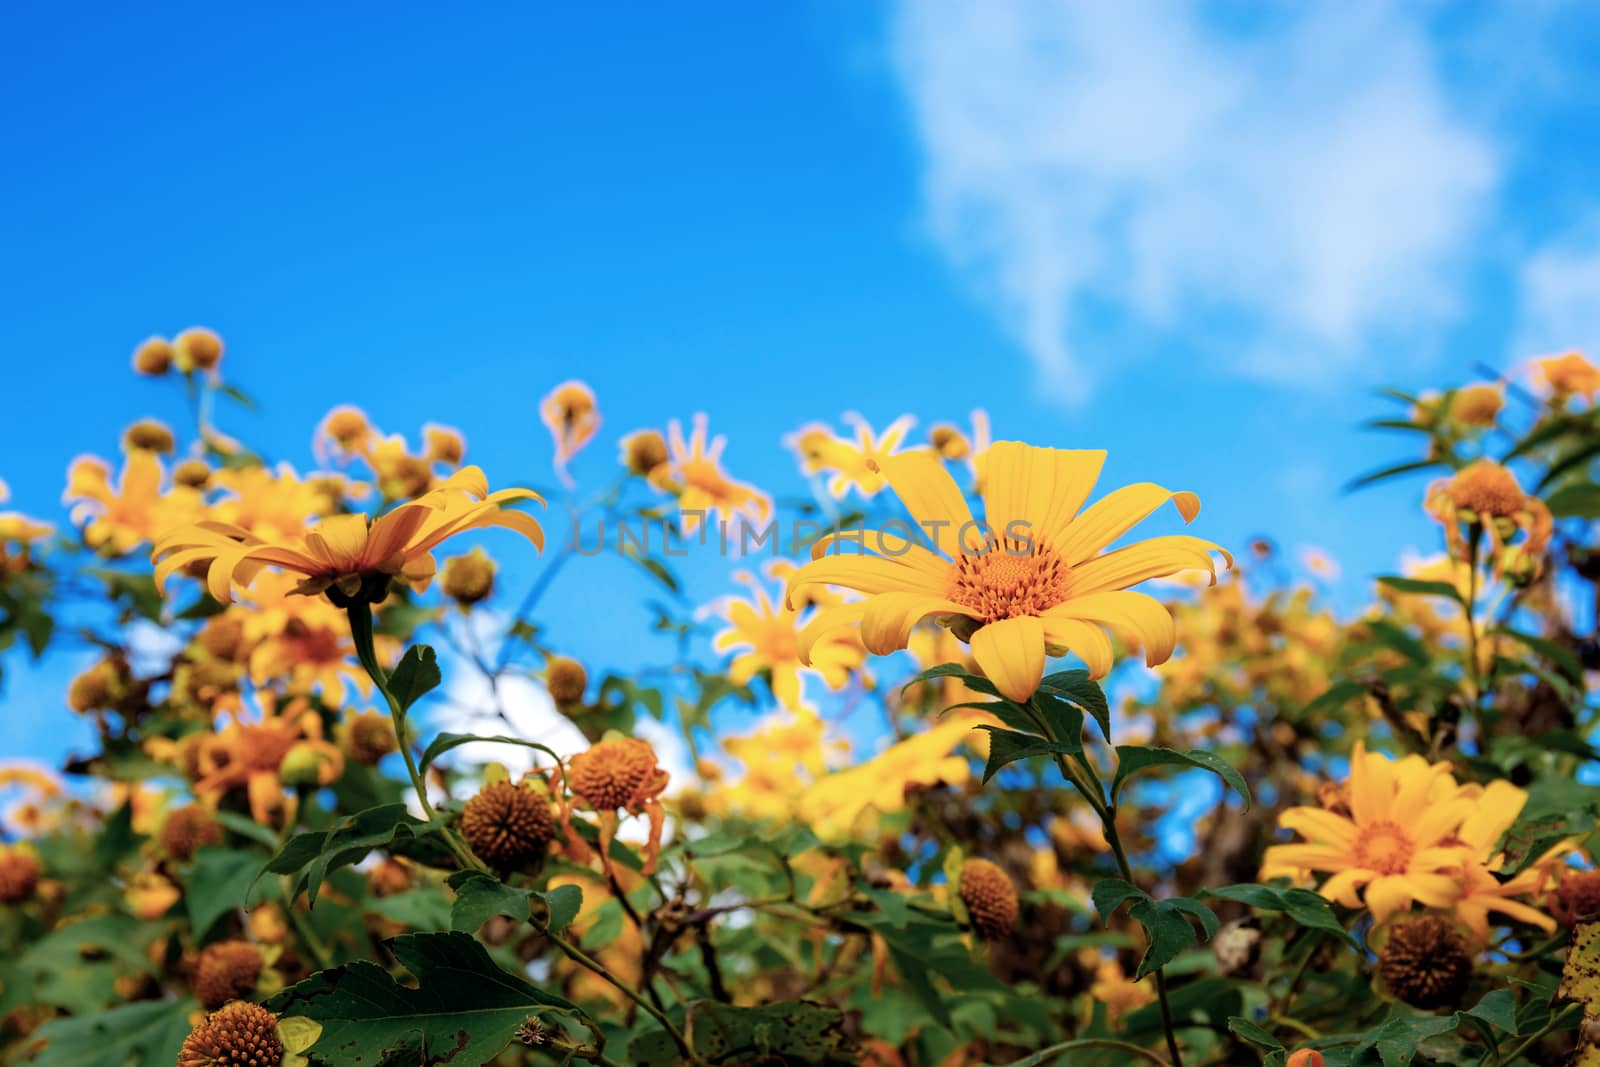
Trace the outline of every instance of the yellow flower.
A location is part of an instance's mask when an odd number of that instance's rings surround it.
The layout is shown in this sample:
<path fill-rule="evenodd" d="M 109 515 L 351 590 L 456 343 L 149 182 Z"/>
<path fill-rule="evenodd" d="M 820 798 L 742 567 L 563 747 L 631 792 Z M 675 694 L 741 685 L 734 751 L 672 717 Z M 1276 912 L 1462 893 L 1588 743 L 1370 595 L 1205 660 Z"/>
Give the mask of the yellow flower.
<path fill-rule="evenodd" d="M 458 466 L 463 462 L 466 447 L 465 440 L 460 431 L 450 427 L 430 424 L 423 428 L 426 458 L 434 462 L 453 467 Z"/>
<path fill-rule="evenodd" d="M 1454 837 L 1469 851 L 1455 874 L 1460 884 L 1460 896 L 1454 906 L 1457 917 L 1484 945 L 1489 942 L 1489 914 L 1493 912 L 1536 926 L 1548 934 L 1555 932 L 1556 920 L 1514 897 L 1540 897 L 1552 882 L 1555 868 L 1562 857 L 1572 850 L 1566 842 L 1549 850 L 1519 873 L 1502 882 L 1496 875 L 1505 859 L 1496 849 L 1504 835 L 1516 821 L 1527 801 L 1527 792 L 1503 780 L 1492 781 L 1477 794 L 1474 807 Z"/>
<path fill-rule="evenodd" d="M 879 755 L 855 767 L 824 777 L 801 794 L 797 808 L 802 820 L 822 838 L 836 840 L 848 837 L 870 813 L 890 814 L 904 809 L 907 788 L 940 784 L 961 785 L 972 775 L 967 757 L 954 754 L 958 747 L 970 739 L 974 722 L 995 722 L 991 717 L 957 716 L 953 713 L 933 727 L 894 744 Z"/>
<path fill-rule="evenodd" d="M 771 499 L 754 486 L 734 480 L 723 471 L 720 460 L 727 439 L 721 435 L 707 442 L 707 416 L 694 415 L 692 435 L 686 440 L 680 423 L 673 419 L 668 426 L 670 459 L 651 479 L 653 483 L 677 496 L 683 532 L 693 534 L 716 515 L 726 519 L 742 515 L 760 523 L 772 512 Z"/>
<path fill-rule="evenodd" d="M 717 788 L 707 796 L 708 806 L 713 812 L 784 823 L 794 818 L 798 798 L 809 785 L 821 778 L 848 747 L 841 741 L 825 739 L 826 724 L 817 714 L 780 712 L 765 719 L 749 734 L 723 739 L 722 749 L 742 766 L 744 773 L 737 781 Z"/>
<path fill-rule="evenodd" d="M 355 659 L 355 649 L 345 612 L 325 599 L 297 595 L 297 584 L 291 575 L 270 571 L 257 577 L 250 589 L 251 607 L 230 609 L 239 613 L 244 648 L 249 646 L 248 665 L 252 682 L 260 686 L 275 680 L 285 681 L 289 692 L 302 695 L 320 691 L 329 703 L 338 703 L 344 694 L 344 683 L 349 680 L 363 696 L 371 692 L 371 680 Z M 398 651 L 398 641 L 387 635 L 375 635 L 375 649 L 380 661 L 388 662 Z"/>
<path fill-rule="evenodd" d="M 594 393 L 584 382 L 570 379 L 555 387 L 540 403 L 540 417 L 552 434 L 556 449 L 553 465 L 563 484 L 570 486 L 572 481 L 566 470 L 568 462 L 595 436 L 601 421 Z"/>
<path fill-rule="evenodd" d="M 843 498 L 854 486 L 865 499 L 876 495 L 886 484 L 878 469 L 878 462 L 897 452 L 915 420 L 908 414 L 892 422 L 880 436 L 875 436 L 869 424 L 859 414 L 847 413 L 843 419 L 855 429 L 855 439 L 851 441 L 835 435 L 828 426 L 819 423 L 807 424 L 785 441 L 797 454 L 806 475 L 829 474 L 826 484 L 827 493 L 835 499 Z"/>
<path fill-rule="evenodd" d="M 1460 532 L 1463 525 L 1483 531 L 1489 538 L 1497 572 L 1504 567 L 1510 538 L 1520 529 L 1526 535 L 1516 547 L 1521 555 L 1536 562 L 1547 546 L 1553 531 L 1553 518 L 1542 500 L 1524 492 L 1512 472 L 1484 457 L 1456 472 L 1451 478 L 1437 481 L 1428 489 L 1425 509 L 1444 526 L 1451 553 L 1457 559 L 1468 560 L 1470 547 Z"/>
<path fill-rule="evenodd" d="M 1535 360 L 1533 376 L 1536 382 L 1547 388 L 1554 394 L 1553 399 L 1562 404 L 1571 396 L 1580 396 L 1591 400 L 1600 389 L 1600 368 L 1591 362 L 1581 352 L 1569 351 L 1564 353 Z"/>
<path fill-rule="evenodd" d="M 324 418 L 313 439 L 313 450 L 320 463 L 326 463 L 331 458 L 346 462 L 356 456 L 365 454 L 376 431 L 363 411 L 353 406 L 346 405 L 332 409 Z"/>
<path fill-rule="evenodd" d="M 821 677 L 830 690 L 839 691 L 861 667 L 867 654 L 855 631 L 839 630 L 827 635 L 812 648 L 809 662 L 803 664 L 799 655 L 799 634 L 804 625 L 802 612 L 781 601 L 781 582 L 795 570 L 792 564 L 776 560 L 766 568 L 768 575 L 780 581 L 779 595 L 775 598 L 750 572 L 737 572 L 734 577 L 752 591 L 749 599 L 726 597 L 712 607 L 716 614 L 730 624 L 713 639 L 713 647 L 720 652 L 739 651 L 727 670 L 728 679 L 738 685 L 746 685 L 758 674 L 766 671 L 773 695 L 781 706 L 793 710 L 811 707 L 804 700 L 802 671 Z"/>
<path fill-rule="evenodd" d="M 1093 1002 L 1106 1004 L 1107 1010 L 1107 1022 L 1115 1027 L 1124 1014 L 1146 1005 L 1155 1000 L 1155 993 L 1146 986 L 1127 979 L 1118 961 L 1113 958 L 1099 961 L 1096 965 L 1094 979 L 1090 988 L 1090 996 Z"/>
<path fill-rule="evenodd" d="M 1452 394 L 1448 413 L 1454 421 L 1464 426 L 1476 428 L 1485 428 L 1494 426 L 1504 405 L 1504 395 L 1501 387 L 1494 383 L 1481 383 L 1463 387 Z"/>
<path fill-rule="evenodd" d="M 1448 763 L 1432 764 L 1415 754 L 1396 762 L 1379 753 L 1368 753 L 1360 741 L 1352 754 L 1345 809 L 1294 807 L 1280 814 L 1279 825 L 1301 834 L 1305 842 L 1272 846 L 1264 854 L 1261 878 L 1301 878 L 1306 871 L 1332 874 L 1318 890 L 1323 896 L 1351 908 L 1364 903 L 1378 923 L 1416 901 L 1431 907 L 1451 907 L 1461 893 L 1453 872 L 1459 869 L 1466 854 L 1456 835 L 1464 820 L 1474 811 L 1474 800 L 1453 780 Z"/>
<path fill-rule="evenodd" d="M 134 353 L 132 362 L 136 373 L 147 376 L 161 376 L 168 372 L 172 364 L 174 356 L 172 346 L 166 339 L 154 336 L 141 343 Z"/>
<path fill-rule="evenodd" d="M 1150 666 L 1167 661 L 1175 645 L 1175 630 L 1169 610 L 1153 598 L 1127 587 L 1190 568 L 1216 572 L 1209 553 L 1223 551 L 1208 541 L 1181 535 L 1158 537 L 1107 553 L 1102 550 L 1168 500 L 1190 521 L 1199 511 L 1198 497 L 1144 482 L 1117 490 L 1080 512 L 1098 477 L 1106 453 L 1036 448 L 1010 441 L 992 445 L 986 464 L 985 523 L 976 522 L 961 491 L 937 458 L 927 452 L 904 452 L 881 463 L 884 474 L 938 553 L 910 541 L 910 527 L 829 535 L 814 545 L 813 558 L 789 581 L 791 598 L 816 582 L 845 587 L 867 595 L 865 601 L 824 609 L 802 635 L 800 654 L 804 662 L 817 641 L 834 629 L 859 623 L 864 646 L 876 655 L 904 648 L 918 619 L 936 615 L 970 644 L 975 660 L 1003 695 L 1018 702 L 1031 698 L 1042 676 L 1046 655 L 1077 651 L 1097 678 L 1108 673 L 1114 658 L 1105 627 L 1137 640 Z M 860 553 L 838 554 L 839 543 L 856 541 Z"/>
<path fill-rule="evenodd" d="M 199 776 L 193 787 L 194 795 L 214 808 L 227 794 L 244 789 L 253 818 L 264 825 L 286 824 L 293 818 L 293 800 L 284 796 L 280 773 L 285 759 L 293 749 L 309 752 L 320 758 L 319 777 L 324 785 L 336 780 L 344 773 L 344 755 L 337 746 L 323 740 L 322 718 L 300 698 L 282 705 L 271 692 L 260 693 L 262 713 L 253 720 L 244 718 L 238 711 L 230 708 L 228 725 L 200 742 L 196 770 Z"/>
<path fill-rule="evenodd" d="M 203 327 L 193 327 L 183 331 L 174 338 L 172 344 L 175 365 L 181 372 L 188 373 L 194 370 L 210 370 L 216 367 L 223 355 L 223 342 L 215 332 Z"/>
<path fill-rule="evenodd" d="M 84 540 L 90 547 L 119 556 L 199 515 L 203 507 L 199 493 L 182 485 L 162 493 L 163 467 L 161 462 L 152 452 L 140 450 L 127 454 L 116 488 L 111 487 L 109 466 L 98 457 L 82 456 L 72 462 L 63 501 L 74 505 L 71 513 L 73 522 L 84 526 Z"/>
<path fill-rule="evenodd" d="M 665 467 L 670 457 L 666 438 L 656 429 L 642 429 L 627 435 L 621 441 L 621 463 L 633 475 L 650 478 Z"/>
<path fill-rule="evenodd" d="M 258 537 L 269 540 L 292 537 L 301 531 L 310 517 L 328 511 L 329 501 L 326 485 L 314 479 L 301 479 L 287 463 L 271 468 L 259 466 L 220 469 L 209 478 L 209 485 L 223 494 L 209 510 L 208 518 L 239 527 Z"/>
<path fill-rule="evenodd" d="M 175 570 L 202 563 L 208 565 L 207 588 L 218 601 L 230 602 L 234 582 L 248 587 L 263 567 L 271 566 L 303 575 L 298 591 L 311 595 L 333 588 L 344 597 L 356 596 L 367 577 L 402 578 L 424 589 L 437 569 L 431 551 L 450 536 L 471 529 L 499 526 L 517 531 L 542 550 L 543 532 L 532 516 L 502 508 L 509 502 L 540 498 L 530 490 L 510 489 L 489 493 L 482 470 L 472 465 L 453 474 L 440 487 L 373 520 L 362 514 L 334 515 L 315 521 L 300 535 L 272 542 L 226 522 L 206 521 L 167 534 L 154 548 L 156 582 L 160 588 Z"/>

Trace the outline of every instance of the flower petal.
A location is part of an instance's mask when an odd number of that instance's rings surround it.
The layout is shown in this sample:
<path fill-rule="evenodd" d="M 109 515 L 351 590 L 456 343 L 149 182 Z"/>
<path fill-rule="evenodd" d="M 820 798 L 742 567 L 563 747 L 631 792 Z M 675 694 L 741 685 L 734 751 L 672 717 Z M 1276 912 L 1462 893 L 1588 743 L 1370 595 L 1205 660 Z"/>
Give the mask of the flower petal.
<path fill-rule="evenodd" d="M 974 658 L 985 674 L 1007 699 L 1022 703 L 1032 697 L 1042 679 L 1045 661 L 1044 620 L 1033 616 L 1020 616 L 986 624 L 973 633 L 970 643 Z"/>

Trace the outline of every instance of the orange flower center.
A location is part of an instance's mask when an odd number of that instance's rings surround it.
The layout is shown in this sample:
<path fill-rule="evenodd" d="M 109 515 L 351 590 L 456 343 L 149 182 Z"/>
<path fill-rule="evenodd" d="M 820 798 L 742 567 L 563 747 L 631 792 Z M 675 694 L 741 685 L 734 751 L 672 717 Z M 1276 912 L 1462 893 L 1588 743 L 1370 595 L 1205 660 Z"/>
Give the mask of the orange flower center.
<path fill-rule="evenodd" d="M 1514 516 L 1525 504 L 1526 498 L 1514 476 L 1502 466 L 1487 460 L 1480 460 L 1453 475 L 1450 485 L 1450 497 L 1457 507 L 1484 515 L 1504 517 Z"/>
<path fill-rule="evenodd" d="M 1354 849 L 1354 857 L 1359 867 L 1387 875 L 1403 873 L 1407 868 L 1414 850 L 1414 845 L 1400 826 L 1393 822 L 1385 820 L 1373 823 L 1362 828 Z"/>
<path fill-rule="evenodd" d="M 1066 600 L 1069 568 L 1053 550 L 1037 541 L 1028 544 L 1006 537 L 990 539 L 982 556 L 962 554 L 951 566 L 949 599 L 970 609 L 973 616 L 987 622 L 1022 616 L 1038 615 Z"/>

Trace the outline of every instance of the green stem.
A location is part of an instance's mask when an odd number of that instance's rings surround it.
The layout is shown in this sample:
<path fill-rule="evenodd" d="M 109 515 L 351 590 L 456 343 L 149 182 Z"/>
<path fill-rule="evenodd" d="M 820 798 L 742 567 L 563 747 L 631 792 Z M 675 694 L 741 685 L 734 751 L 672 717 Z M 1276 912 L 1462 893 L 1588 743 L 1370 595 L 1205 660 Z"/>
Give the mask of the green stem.
<path fill-rule="evenodd" d="M 1582 1013 L 1581 1005 L 1569 1005 L 1565 1008 L 1553 1014 L 1545 1025 L 1518 1044 L 1503 1058 L 1503 1062 L 1514 1064 L 1516 1060 L 1551 1032 L 1559 1028 L 1574 1011 Z"/>
<path fill-rule="evenodd" d="M 438 822 L 436 812 L 428 798 L 426 784 L 416 762 L 409 736 L 406 709 L 390 690 L 388 674 L 377 660 L 374 644 L 373 621 L 370 604 L 363 599 L 348 604 L 347 611 L 358 659 L 389 707 L 398 745 L 422 813 L 431 822 Z M 451 850 L 464 865 L 487 873 L 488 869 L 448 827 L 442 827 L 444 840 Z"/>
<path fill-rule="evenodd" d="M 530 919 L 530 923 L 572 960 L 602 978 L 658 1022 L 669 1034 L 682 1053 L 693 1063 L 698 1064 L 702 1062 L 693 1052 L 681 1030 L 662 1012 L 636 991 L 612 975 L 603 965 L 586 954 L 578 947 L 550 929 L 547 924 L 537 919 Z"/>
<path fill-rule="evenodd" d="M 1063 754 L 1056 752 L 1054 759 L 1060 771 L 1093 808 L 1101 821 L 1104 835 L 1124 879 L 1132 885 L 1134 876 L 1116 825 L 1116 805 L 1106 798 L 1101 789 L 1088 779 L 1087 773 L 1069 762 Z M 1157 968 L 1151 973 L 1154 980 L 1164 1033 L 1172 1067 L 1182 1067 L 1183 1061 L 1169 1000 L 1165 977 L 1162 968 Z M 1058 743 L 1063 743 L 1055 734 L 1043 712 L 1030 700 L 1026 707 L 1031 716 L 1047 737 Z"/>
<path fill-rule="evenodd" d="M 1482 536 L 1482 527 L 1475 524 L 1469 533 L 1468 576 L 1468 589 L 1464 606 L 1464 614 L 1468 635 L 1468 673 L 1473 685 L 1473 703 L 1474 711 L 1481 714 L 1484 692 L 1484 684 L 1480 668 L 1478 629 L 1475 616 L 1478 587 L 1478 552 Z"/>
<path fill-rule="evenodd" d="M 1168 1062 L 1155 1053 L 1133 1044 L 1112 1039 L 1098 1038 L 1083 1038 L 1052 1045 L 1005 1066 L 1008 1067 L 1040 1067 L 1048 1056 L 1079 1050 L 1096 1048 L 1116 1051 L 1140 1058 L 1161 1067 L 1168 1067 Z"/>

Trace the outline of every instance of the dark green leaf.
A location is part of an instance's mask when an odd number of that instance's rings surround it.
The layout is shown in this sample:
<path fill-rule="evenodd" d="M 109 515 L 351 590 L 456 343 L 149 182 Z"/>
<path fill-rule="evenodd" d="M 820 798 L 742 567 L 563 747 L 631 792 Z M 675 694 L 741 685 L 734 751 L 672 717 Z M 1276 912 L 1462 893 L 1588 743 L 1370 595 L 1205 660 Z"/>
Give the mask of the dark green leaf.
<path fill-rule="evenodd" d="M 249 906 L 251 891 L 262 866 L 260 857 L 254 854 L 218 848 L 202 848 L 197 852 L 194 866 L 188 877 L 185 898 L 192 933 L 197 942 L 201 941 L 214 923 L 226 913 Z"/>
<path fill-rule="evenodd" d="M 1589 519 L 1600 518 L 1600 485 L 1589 483 L 1582 483 L 1565 486 L 1556 490 L 1546 499 L 1546 503 L 1553 517 L 1558 519 L 1575 517 Z"/>
<path fill-rule="evenodd" d="M 1108 923 L 1115 912 L 1123 903 L 1130 899 L 1149 899 L 1148 895 L 1142 890 L 1123 879 L 1117 878 L 1105 878 L 1096 882 L 1092 889 L 1091 898 L 1103 924 Z"/>
<path fill-rule="evenodd" d="M 432 825 L 410 815 L 402 802 L 377 807 L 343 818 L 330 829 L 300 834 L 290 840 L 266 865 L 265 872 L 298 875 L 292 893 L 306 892 L 310 901 L 314 904 L 323 881 L 330 872 L 358 862 L 375 849 L 397 846 L 431 834 L 436 830 Z"/>
<path fill-rule="evenodd" d="M 1081 746 L 1047 741 L 1039 737 L 987 725 L 982 725 L 974 728 L 987 731 L 990 735 L 990 751 L 982 781 L 987 782 L 1004 766 L 1021 759 L 1049 755 L 1070 755 L 1081 751 Z"/>
<path fill-rule="evenodd" d="M 442 679 L 434 650 L 430 646 L 418 644 L 408 648 L 388 680 L 388 688 L 404 710 L 408 709 L 418 700 L 439 685 Z"/>
<path fill-rule="evenodd" d="M 424 751 L 418 769 L 424 772 L 441 756 L 452 749 L 474 742 L 490 742 L 518 746 L 533 749 L 548 755 L 557 762 L 561 760 L 553 750 L 540 743 L 520 738 L 502 735 L 480 735 L 453 733 L 446 732 L 437 735 Z"/>
<path fill-rule="evenodd" d="M 545 992 L 496 965 L 481 944 L 464 932 L 408 934 L 386 943 L 402 967 L 416 979 L 416 987 L 399 985 L 385 969 L 365 960 L 322 971 L 272 997 L 267 1006 L 282 1016 L 303 1016 L 322 1024 L 322 1033 L 310 1051 L 313 1061 L 328 1067 L 368 1067 L 384 1061 L 477 1064 L 488 1063 L 510 1044 L 519 1025 L 542 1014 L 577 1015 L 577 1008 L 564 998 Z"/>
<path fill-rule="evenodd" d="M 1242 798 L 1246 811 L 1251 806 L 1252 798 L 1248 784 L 1240 773 L 1224 760 L 1212 753 L 1201 750 L 1182 752 L 1169 748 L 1137 746 L 1116 746 L 1119 762 L 1111 788 L 1112 799 L 1114 804 L 1124 783 L 1135 774 L 1158 766 L 1182 766 L 1204 769 L 1216 774 Z"/>
<path fill-rule="evenodd" d="M 1039 690 L 1046 695 L 1058 697 L 1075 705 L 1091 715 L 1100 727 L 1104 737 L 1110 741 L 1110 728 L 1109 705 L 1102 689 L 1090 676 L 1088 671 L 1077 669 L 1051 673 L 1042 679 Z"/>
<path fill-rule="evenodd" d="M 1326 899 L 1309 890 L 1245 883 L 1198 892 L 1201 899 L 1213 898 L 1229 900 L 1241 903 L 1260 911 L 1273 911 L 1285 914 L 1301 926 L 1330 933 L 1351 944 L 1357 944 L 1339 921 Z"/>
<path fill-rule="evenodd" d="M 1448 582 L 1424 580 L 1391 575 L 1376 578 L 1379 584 L 1404 594 L 1437 596 L 1452 600 L 1459 605 L 1465 601 L 1460 591 L 1454 584 Z"/>

